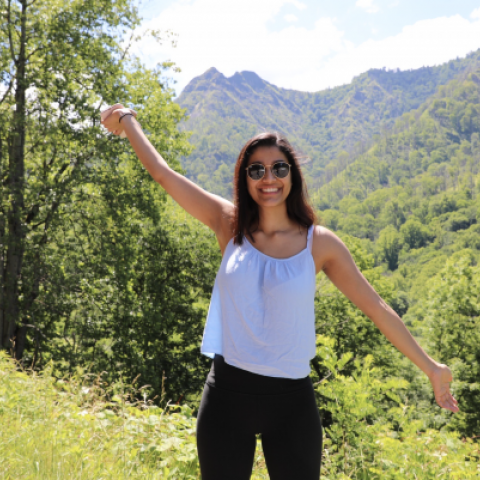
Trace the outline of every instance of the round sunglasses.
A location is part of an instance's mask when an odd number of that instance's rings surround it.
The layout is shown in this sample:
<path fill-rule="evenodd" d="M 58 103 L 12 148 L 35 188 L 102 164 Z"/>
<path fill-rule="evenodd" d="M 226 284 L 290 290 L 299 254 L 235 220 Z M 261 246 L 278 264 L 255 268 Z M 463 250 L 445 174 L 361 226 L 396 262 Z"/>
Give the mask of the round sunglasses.
<path fill-rule="evenodd" d="M 280 179 L 287 177 L 290 172 L 291 164 L 284 162 L 277 162 L 271 165 L 264 165 L 260 163 L 254 163 L 246 167 L 247 173 L 250 178 L 254 180 L 259 180 L 264 177 L 266 171 L 266 167 L 270 167 L 274 176 Z"/>

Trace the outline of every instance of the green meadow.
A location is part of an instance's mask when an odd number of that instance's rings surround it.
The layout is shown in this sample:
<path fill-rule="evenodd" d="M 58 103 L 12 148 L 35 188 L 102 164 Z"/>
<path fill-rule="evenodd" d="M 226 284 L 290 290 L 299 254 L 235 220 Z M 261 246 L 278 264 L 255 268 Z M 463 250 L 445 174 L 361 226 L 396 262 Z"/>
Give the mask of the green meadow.
<path fill-rule="evenodd" d="M 195 440 L 195 416 L 188 406 L 167 405 L 163 408 L 153 405 L 145 396 L 140 401 L 141 387 L 123 384 L 106 385 L 100 377 L 80 373 L 68 378 L 56 379 L 48 368 L 39 373 L 22 371 L 12 360 L 0 354 L 0 476 L 1 480 L 60 479 L 82 480 L 137 479 L 200 479 Z M 333 380 L 323 382 L 318 386 L 330 400 L 328 407 L 337 414 L 338 422 L 326 431 L 321 480 L 372 479 L 459 479 L 478 478 L 480 449 L 472 439 L 461 438 L 454 432 L 440 432 L 429 429 L 419 433 L 422 427 L 421 422 L 409 419 L 410 406 L 399 403 L 390 413 L 397 424 L 397 429 L 387 424 L 369 424 L 365 419 L 376 412 L 375 399 L 385 391 L 393 392 L 402 385 L 375 381 L 374 371 L 367 361 L 361 374 L 353 377 L 342 377 L 340 370 L 347 359 L 338 360 L 325 343 L 319 347 L 319 353 L 330 355 L 327 362 L 333 370 Z M 259 441 L 252 479 L 269 479 Z"/>

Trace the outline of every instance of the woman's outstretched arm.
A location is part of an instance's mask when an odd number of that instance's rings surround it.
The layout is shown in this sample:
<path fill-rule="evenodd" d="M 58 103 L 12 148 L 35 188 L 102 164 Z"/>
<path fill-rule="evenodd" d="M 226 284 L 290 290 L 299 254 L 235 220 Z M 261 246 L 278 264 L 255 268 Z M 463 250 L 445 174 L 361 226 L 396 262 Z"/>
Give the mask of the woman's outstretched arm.
<path fill-rule="evenodd" d="M 124 131 L 134 150 L 139 159 L 155 181 L 160 184 L 175 201 L 190 214 L 209 227 L 216 233 L 222 252 L 232 235 L 231 228 L 231 221 L 234 211 L 233 204 L 219 196 L 209 193 L 182 175 L 174 171 L 154 148 L 144 133 L 140 125 L 132 115 L 124 115 L 131 111 L 124 108 L 122 104 L 117 104 L 112 107 L 112 113 L 101 122 L 109 131 L 116 135 L 120 135 Z"/>
<path fill-rule="evenodd" d="M 452 374 L 448 367 L 433 360 L 416 341 L 394 310 L 386 304 L 360 272 L 346 246 L 335 234 L 322 227 L 316 227 L 313 244 L 313 254 L 316 265 L 317 271 L 323 270 L 336 287 L 365 314 L 370 318 L 390 342 L 424 372 L 428 377 L 433 387 L 437 403 L 442 407 L 455 412 L 459 411 L 457 402 L 450 392 L 449 384 L 452 380 Z"/>

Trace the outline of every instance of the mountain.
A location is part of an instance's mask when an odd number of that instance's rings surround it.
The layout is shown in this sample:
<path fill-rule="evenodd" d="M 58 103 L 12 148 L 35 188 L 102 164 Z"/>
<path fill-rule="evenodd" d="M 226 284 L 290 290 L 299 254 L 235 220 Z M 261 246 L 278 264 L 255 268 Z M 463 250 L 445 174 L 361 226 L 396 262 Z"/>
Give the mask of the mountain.
<path fill-rule="evenodd" d="M 466 257 L 471 264 L 480 263 L 480 67 L 463 78 L 457 78 L 439 87 L 438 91 L 418 108 L 402 115 L 384 137 L 380 138 L 364 153 L 326 184 L 311 193 L 311 199 L 327 227 L 362 239 L 363 246 L 375 256 L 376 264 L 395 277 L 397 291 L 404 292 L 406 305 L 413 305 L 406 318 L 420 318 L 418 312 L 431 287 L 431 279 L 445 266 L 446 260 Z"/>
<path fill-rule="evenodd" d="M 192 132 L 191 141 L 195 148 L 194 152 L 182 161 L 188 176 L 209 190 L 227 197 L 231 197 L 231 183 L 234 163 L 241 148 L 248 138 L 263 130 L 275 130 L 286 135 L 303 154 L 307 163 L 304 170 L 310 189 L 314 189 L 328 182 L 368 149 L 377 137 L 385 136 L 398 118 L 406 112 L 416 109 L 437 91 L 438 87 L 452 80 L 465 78 L 480 65 L 480 50 L 462 59 L 453 60 L 443 65 L 408 71 L 371 70 L 355 78 L 351 84 L 313 93 L 278 88 L 251 72 L 239 72 L 228 78 L 213 68 L 191 81 L 177 99 L 178 104 L 187 110 L 189 118 L 181 127 Z"/>

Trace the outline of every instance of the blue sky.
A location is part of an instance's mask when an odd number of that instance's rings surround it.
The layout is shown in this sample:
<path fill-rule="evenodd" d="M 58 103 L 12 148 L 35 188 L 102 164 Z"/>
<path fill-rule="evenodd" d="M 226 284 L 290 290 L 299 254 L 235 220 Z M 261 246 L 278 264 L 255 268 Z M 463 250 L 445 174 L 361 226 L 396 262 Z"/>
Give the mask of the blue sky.
<path fill-rule="evenodd" d="M 439 64 L 480 48 L 480 0 L 332 0 L 328 1 L 300 0 L 146 0 L 140 10 L 145 27 L 176 32 L 176 49 L 166 41 L 161 45 L 151 40 L 142 41 L 137 47 L 137 52 L 149 66 L 167 59 L 174 61 L 182 71 L 175 75 L 177 94 L 193 78 L 213 66 L 228 76 L 242 70 L 254 71 L 267 81 L 282 87 L 308 91 L 315 91 L 349 82 L 355 76 L 371 68 L 407 69 Z"/>

